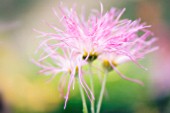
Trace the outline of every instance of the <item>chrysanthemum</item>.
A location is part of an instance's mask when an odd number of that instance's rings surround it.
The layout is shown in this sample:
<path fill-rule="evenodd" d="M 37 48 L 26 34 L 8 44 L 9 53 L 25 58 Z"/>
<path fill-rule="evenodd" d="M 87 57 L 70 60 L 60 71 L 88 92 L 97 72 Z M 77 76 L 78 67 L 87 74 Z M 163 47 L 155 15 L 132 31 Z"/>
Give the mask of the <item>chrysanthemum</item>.
<path fill-rule="evenodd" d="M 65 104 L 64 109 L 66 106 L 66 104 L 68 100 L 70 90 L 72 85 L 74 85 L 75 78 L 78 78 L 79 84 L 81 84 L 81 85 L 85 91 L 87 95 L 90 100 L 94 99 L 94 96 L 90 89 L 86 83 L 83 77 L 82 70 L 82 66 L 86 64 L 86 62 L 79 57 L 74 51 L 67 48 L 59 48 L 61 47 L 55 48 L 53 47 L 47 43 L 43 43 L 45 44 L 41 45 L 41 49 L 38 51 L 41 52 L 40 58 L 36 61 L 35 60 L 31 60 L 38 66 L 41 67 L 40 73 L 42 73 L 48 75 L 52 75 L 52 79 L 53 78 L 60 73 L 62 73 L 62 77 L 63 76 L 69 75 L 70 77 L 68 85 L 67 92 L 65 98 Z M 63 82 L 62 80 L 61 82 Z"/>

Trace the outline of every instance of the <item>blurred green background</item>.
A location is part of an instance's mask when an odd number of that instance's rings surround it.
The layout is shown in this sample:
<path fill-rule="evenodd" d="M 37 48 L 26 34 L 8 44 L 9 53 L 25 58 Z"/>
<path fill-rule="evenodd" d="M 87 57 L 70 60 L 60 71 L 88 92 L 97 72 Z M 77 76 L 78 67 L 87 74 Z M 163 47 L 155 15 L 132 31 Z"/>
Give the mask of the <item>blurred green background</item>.
<path fill-rule="evenodd" d="M 38 34 L 31 29 L 35 28 L 44 31 L 51 31 L 41 20 L 45 20 L 50 23 L 59 24 L 51 9 L 58 6 L 59 2 L 58 0 L 0 0 L 0 101 L 3 102 L 3 109 L 0 104 L 0 110 L 4 113 L 82 113 L 82 107 L 81 98 L 76 84 L 75 91 L 71 90 L 71 94 L 66 108 L 64 111 L 64 99 L 58 91 L 58 86 L 61 75 L 57 76 L 49 83 L 45 82 L 51 77 L 38 74 L 39 68 L 32 63 L 31 63 L 30 59 L 34 57 L 34 51 L 39 41 L 35 38 Z M 152 25 L 151 29 L 155 34 L 155 36 L 159 39 L 157 43 L 160 47 L 159 51 L 149 55 L 144 59 L 139 62 L 149 69 L 149 71 L 145 71 L 139 68 L 134 63 L 127 63 L 119 66 L 120 71 L 129 77 L 137 78 L 145 82 L 145 86 L 143 87 L 122 79 L 114 72 L 109 73 L 106 87 L 106 91 L 102 105 L 101 113 L 170 113 L 170 12 L 169 14 L 170 6 L 170 0 L 100 0 L 103 4 L 105 12 L 112 7 L 122 8 L 126 7 L 126 11 L 122 18 L 128 18 L 133 20 L 139 18 L 140 18 L 148 24 Z M 80 12 L 81 7 L 84 6 L 87 10 L 87 15 L 91 9 L 101 9 L 98 0 L 62 0 L 65 6 L 72 6 L 75 2 L 77 5 L 77 11 Z M 97 75 L 96 70 L 94 67 L 95 90 L 96 100 L 98 97 L 101 85 Z M 87 98 L 88 106 L 90 106 L 89 100 Z M 88 77 L 85 78 L 88 82 Z"/>

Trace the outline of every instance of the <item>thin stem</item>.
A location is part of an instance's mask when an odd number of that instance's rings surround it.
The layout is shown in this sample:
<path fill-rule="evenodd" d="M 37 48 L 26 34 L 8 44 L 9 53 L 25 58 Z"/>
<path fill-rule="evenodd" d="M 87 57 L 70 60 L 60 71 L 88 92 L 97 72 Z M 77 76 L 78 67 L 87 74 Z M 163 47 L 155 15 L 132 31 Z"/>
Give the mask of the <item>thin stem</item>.
<path fill-rule="evenodd" d="M 107 71 L 105 71 L 104 80 L 103 78 L 102 84 L 102 88 L 101 89 L 99 98 L 97 106 L 97 113 L 100 113 L 100 110 L 102 102 L 105 89 L 106 82 L 107 78 Z"/>
<path fill-rule="evenodd" d="M 80 92 L 82 100 L 83 108 L 83 113 L 88 113 L 88 111 L 85 97 L 83 89 L 80 83 L 78 83 L 79 85 Z"/>
<path fill-rule="evenodd" d="M 90 84 L 92 93 L 94 94 L 94 87 L 93 76 L 91 68 L 92 68 L 91 64 L 90 62 L 89 66 L 90 80 Z M 92 99 L 91 104 L 91 113 L 95 113 L 94 107 L 95 101 L 94 103 L 94 99 Z"/>

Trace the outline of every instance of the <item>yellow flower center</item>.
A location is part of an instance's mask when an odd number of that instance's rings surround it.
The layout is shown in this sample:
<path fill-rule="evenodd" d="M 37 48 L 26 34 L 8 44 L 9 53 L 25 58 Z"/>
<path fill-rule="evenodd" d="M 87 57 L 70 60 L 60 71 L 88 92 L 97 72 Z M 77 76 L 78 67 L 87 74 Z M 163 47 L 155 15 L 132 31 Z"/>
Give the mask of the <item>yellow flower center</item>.
<path fill-rule="evenodd" d="M 88 56 L 88 53 L 85 51 L 82 57 L 85 60 L 87 58 L 87 60 L 88 62 L 91 62 L 97 59 L 98 55 L 97 53 L 94 53 L 94 52 L 90 52 L 89 56 Z M 88 57 L 88 58 L 87 57 Z"/>
<path fill-rule="evenodd" d="M 107 60 L 103 60 L 103 63 L 102 64 L 104 68 L 110 71 L 113 69 L 109 61 Z M 112 65 L 116 67 L 118 64 L 114 61 L 110 62 L 112 63 Z"/>
<path fill-rule="evenodd" d="M 75 74 L 77 77 L 78 74 L 78 70 L 79 72 L 78 66 L 76 66 L 75 70 Z M 72 73 L 71 69 L 68 69 L 68 73 L 71 74 Z"/>

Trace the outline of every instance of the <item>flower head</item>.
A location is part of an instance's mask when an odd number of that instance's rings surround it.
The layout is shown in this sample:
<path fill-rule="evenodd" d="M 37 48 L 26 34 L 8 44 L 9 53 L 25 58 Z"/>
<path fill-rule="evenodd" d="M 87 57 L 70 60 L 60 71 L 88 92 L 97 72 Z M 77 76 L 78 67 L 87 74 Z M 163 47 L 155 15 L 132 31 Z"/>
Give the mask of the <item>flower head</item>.
<path fill-rule="evenodd" d="M 141 46 L 145 45 L 146 49 L 145 54 L 146 52 L 148 47 L 150 46 L 146 40 L 150 35 L 151 37 L 151 32 L 147 31 L 146 28 L 151 27 L 144 24 L 146 23 L 140 23 L 140 19 L 138 20 L 133 21 L 126 19 L 120 19 L 125 10 L 126 9 L 120 10 L 118 10 L 114 8 L 111 8 L 111 10 L 104 14 L 103 11 L 103 7 L 101 3 L 101 12 L 96 11 L 91 13 L 87 20 L 86 21 L 83 13 L 80 17 L 78 15 L 74 8 L 69 9 L 64 7 L 60 7 L 61 13 L 60 21 L 64 28 L 65 29 L 61 30 L 52 25 L 49 25 L 58 33 L 43 33 L 42 32 L 43 36 L 47 36 L 52 37 L 46 40 L 47 41 L 53 40 L 58 41 L 58 44 L 70 48 L 79 54 L 84 59 L 91 61 L 95 60 L 101 54 L 105 53 L 109 53 L 111 52 L 117 55 L 120 55 L 125 56 L 129 58 L 135 62 L 137 54 L 134 54 L 138 51 L 141 51 Z M 133 46 L 138 46 L 138 49 L 134 49 L 133 53 L 128 52 L 133 50 L 130 50 L 134 47 Z M 143 33 L 143 35 L 139 37 L 139 32 Z M 55 14 L 57 13 L 54 10 Z M 146 41 L 147 45 L 145 43 Z M 139 42 L 139 47 L 138 45 Z"/>
<path fill-rule="evenodd" d="M 47 43 L 43 43 L 45 44 L 41 45 L 42 52 L 38 61 L 32 60 L 36 65 L 42 68 L 39 72 L 48 75 L 53 75 L 52 78 L 53 78 L 60 73 L 62 73 L 62 76 L 69 75 L 70 77 L 68 85 L 67 92 L 65 98 L 65 104 L 64 109 L 66 106 L 66 104 L 68 100 L 70 90 L 72 85 L 74 85 L 73 82 L 74 82 L 76 77 L 77 77 L 79 82 L 82 86 L 84 89 L 90 100 L 95 98 L 94 97 L 94 96 L 90 89 L 86 83 L 83 77 L 82 70 L 82 66 L 86 64 L 87 63 L 73 51 L 68 48 L 56 48 L 50 47 L 52 46 Z M 48 61 L 51 60 L 52 62 Z M 63 82 L 62 80 L 61 82 Z M 61 50 L 58 50 L 59 49 Z"/>
<path fill-rule="evenodd" d="M 55 33 L 50 33 L 42 32 L 35 30 L 38 32 L 44 37 L 37 50 L 38 51 L 43 49 L 43 52 L 36 64 L 42 68 L 41 72 L 45 74 L 53 74 L 55 75 L 61 72 L 65 74 L 69 74 L 70 78 L 68 86 L 68 90 L 66 96 L 66 100 L 65 105 L 66 105 L 68 98 L 71 86 L 76 75 L 77 75 L 80 83 L 84 89 L 90 100 L 91 99 L 95 99 L 91 91 L 87 85 L 83 78 L 82 70 L 82 66 L 86 64 L 86 63 L 90 63 L 97 59 L 102 60 L 104 68 L 110 70 L 114 70 L 123 78 L 140 84 L 144 84 L 138 80 L 129 78 L 122 74 L 116 67 L 120 64 L 128 61 L 132 61 L 141 67 L 145 68 L 139 64 L 138 64 L 137 60 L 143 58 L 147 54 L 157 49 L 157 47 L 152 47 L 152 45 L 156 40 L 151 32 L 146 28 L 151 27 L 143 23 L 141 23 L 140 19 L 134 21 L 127 19 L 121 19 L 122 14 L 124 13 L 125 9 L 119 10 L 115 8 L 111 8 L 109 12 L 103 13 L 103 7 L 101 3 L 101 11 L 93 11 L 87 19 L 85 19 L 85 14 L 83 13 L 79 17 L 74 7 L 70 9 L 62 6 L 59 7 L 61 13 L 59 17 L 55 10 L 54 11 L 55 15 L 58 17 L 64 29 L 59 29 L 54 25 L 46 23 L 57 32 Z M 53 61 L 50 63 L 45 59 L 49 58 Z"/>

